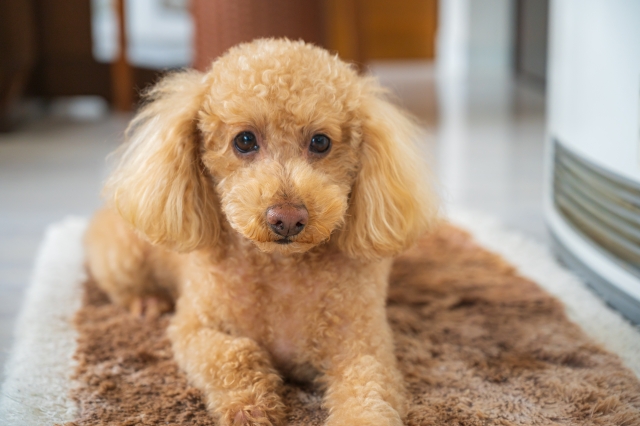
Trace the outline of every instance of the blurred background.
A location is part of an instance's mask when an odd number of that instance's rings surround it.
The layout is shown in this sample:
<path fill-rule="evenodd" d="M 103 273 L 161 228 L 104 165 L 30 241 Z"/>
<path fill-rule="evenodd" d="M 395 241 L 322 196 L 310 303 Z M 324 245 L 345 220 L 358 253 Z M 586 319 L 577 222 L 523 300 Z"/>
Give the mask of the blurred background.
<path fill-rule="evenodd" d="M 0 368 L 11 343 L 12 329 L 45 228 L 68 215 L 88 216 L 101 205 L 100 190 L 108 168 L 106 156 L 122 142 L 123 130 L 137 107 L 140 93 L 169 70 L 186 67 L 205 70 L 215 58 L 236 43 L 266 36 L 286 36 L 319 44 L 355 64 L 362 73 L 371 73 L 394 92 L 397 103 L 414 114 L 425 128 L 424 151 L 439 180 L 446 211 L 464 209 L 483 212 L 552 249 L 562 261 L 580 274 L 600 295 L 635 322 L 640 322 L 640 48 L 640 2 L 636 0 L 209 0 L 1 0 L 0 15 Z"/>

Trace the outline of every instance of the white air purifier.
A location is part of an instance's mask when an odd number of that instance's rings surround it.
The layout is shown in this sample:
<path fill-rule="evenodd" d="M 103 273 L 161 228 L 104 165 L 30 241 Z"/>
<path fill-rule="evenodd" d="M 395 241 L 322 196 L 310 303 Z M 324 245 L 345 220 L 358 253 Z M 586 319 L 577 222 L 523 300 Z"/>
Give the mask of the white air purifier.
<path fill-rule="evenodd" d="M 581 275 L 588 284 L 609 303 L 635 323 L 640 323 L 640 0 L 552 0 L 550 6 L 549 60 L 547 98 L 548 125 L 546 147 L 545 217 L 552 236 L 553 245 L 562 261 Z"/>

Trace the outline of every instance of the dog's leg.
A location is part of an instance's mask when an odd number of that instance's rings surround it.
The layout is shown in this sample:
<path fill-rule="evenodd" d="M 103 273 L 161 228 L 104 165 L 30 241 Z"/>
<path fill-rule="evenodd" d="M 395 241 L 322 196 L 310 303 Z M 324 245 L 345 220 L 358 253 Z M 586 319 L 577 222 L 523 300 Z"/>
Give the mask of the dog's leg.
<path fill-rule="evenodd" d="M 398 372 L 388 370 L 395 370 L 395 366 L 385 365 L 373 356 L 365 355 L 343 363 L 328 373 L 325 378 L 328 386 L 325 398 L 325 403 L 330 412 L 326 425 L 330 426 L 347 425 L 389 425 L 398 426 L 402 425 L 401 415 L 405 413 L 402 406 L 403 396 L 403 388 L 398 382 Z"/>
<path fill-rule="evenodd" d="M 330 413 L 326 426 L 357 425 L 371 425 L 400 426 L 406 410 L 405 403 L 405 391 L 402 377 L 397 368 L 390 331 L 385 323 L 378 331 L 370 329 L 364 339 L 355 341 L 343 340 L 342 344 L 336 344 L 336 350 L 331 357 L 334 361 L 322 379 L 326 385 L 325 404 Z"/>
<path fill-rule="evenodd" d="M 112 301 L 128 309 L 133 313 L 140 316 L 157 316 L 171 309 L 177 292 L 176 271 L 171 258 L 177 256 L 162 248 L 153 246 L 143 239 L 111 209 L 103 209 L 94 216 L 85 235 L 85 244 L 88 270 L 101 289 L 106 292 Z"/>
<path fill-rule="evenodd" d="M 177 312 L 168 331 L 172 344 L 176 360 L 192 383 L 204 392 L 208 408 L 219 416 L 222 425 L 278 425 L 283 423 L 285 411 L 278 392 L 283 381 L 271 364 L 268 354 L 254 340 L 244 337 L 234 337 L 202 324 L 183 297 L 178 302 Z"/>

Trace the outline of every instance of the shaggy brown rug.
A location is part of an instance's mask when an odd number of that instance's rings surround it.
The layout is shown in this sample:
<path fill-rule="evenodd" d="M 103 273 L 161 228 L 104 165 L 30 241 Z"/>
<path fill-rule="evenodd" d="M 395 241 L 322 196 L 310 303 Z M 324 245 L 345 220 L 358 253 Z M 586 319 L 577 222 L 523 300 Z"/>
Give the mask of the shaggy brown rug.
<path fill-rule="evenodd" d="M 521 277 L 499 257 L 477 246 L 469 235 L 448 225 L 396 260 L 391 279 L 387 315 L 395 333 L 396 352 L 413 401 L 405 424 L 413 425 L 640 425 L 640 383 L 618 358 L 590 341 L 577 326 L 567 320 L 562 305 L 532 282 Z M 76 356 L 78 363 L 76 378 L 79 384 L 72 395 L 79 405 L 78 418 L 71 425 L 215 425 L 207 414 L 199 391 L 191 387 L 174 362 L 165 330 L 169 320 L 167 316 L 154 321 L 137 319 L 110 303 L 94 284 L 87 282 L 83 305 L 76 318 L 79 340 Z M 287 383 L 284 399 L 290 408 L 289 425 L 320 425 L 326 416 L 321 406 L 321 395 L 312 388 Z"/>

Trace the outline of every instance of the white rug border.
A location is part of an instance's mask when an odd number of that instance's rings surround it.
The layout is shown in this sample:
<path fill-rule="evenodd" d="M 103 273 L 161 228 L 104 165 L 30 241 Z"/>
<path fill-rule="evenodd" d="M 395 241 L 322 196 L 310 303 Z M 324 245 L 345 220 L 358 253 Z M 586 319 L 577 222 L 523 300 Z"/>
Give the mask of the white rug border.
<path fill-rule="evenodd" d="M 515 231 L 507 230 L 494 218 L 483 213 L 464 211 L 453 211 L 448 214 L 451 223 L 470 232 L 478 243 L 485 248 L 501 256 L 517 269 L 521 275 L 533 281 L 563 303 L 569 319 L 580 326 L 586 334 L 609 351 L 615 353 L 623 360 L 624 364 L 640 379 L 640 328 L 632 324 L 618 312 L 612 309 L 589 289 L 577 276 L 558 263 L 549 248 Z"/>
<path fill-rule="evenodd" d="M 70 320 L 81 305 L 81 286 L 86 277 L 83 266 L 84 258 L 82 239 L 88 221 L 83 218 L 71 217 L 48 228 L 38 254 L 32 279 L 16 326 L 15 343 L 5 367 L 5 381 L 0 389 L 0 424 L 23 425 L 49 425 L 73 420 L 77 408 L 68 396 L 73 384 L 70 378 L 75 366 L 73 359 L 77 334 Z M 627 366 L 640 378 L 640 330 L 632 325 L 595 295 L 572 273 L 560 266 L 546 247 L 516 232 L 504 229 L 496 219 L 481 213 L 454 211 L 449 216 L 451 223 L 469 231 L 480 245 L 502 256 L 524 276 L 532 280 L 564 303 L 569 318 L 576 323 L 592 338 L 610 351 L 618 354 Z"/>
<path fill-rule="evenodd" d="M 43 242 L 39 248 L 34 270 L 14 332 L 14 345 L 5 366 L 5 380 L 0 389 L 0 425 L 50 425 L 75 419 L 76 405 L 69 397 L 72 382 L 70 378 L 75 366 L 73 358 L 76 348 L 76 331 L 72 324 L 73 317 L 81 305 L 81 286 L 86 278 L 83 265 L 84 259 L 82 239 L 87 223 L 85 218 L 69 217 L 47 228 Z"/>

